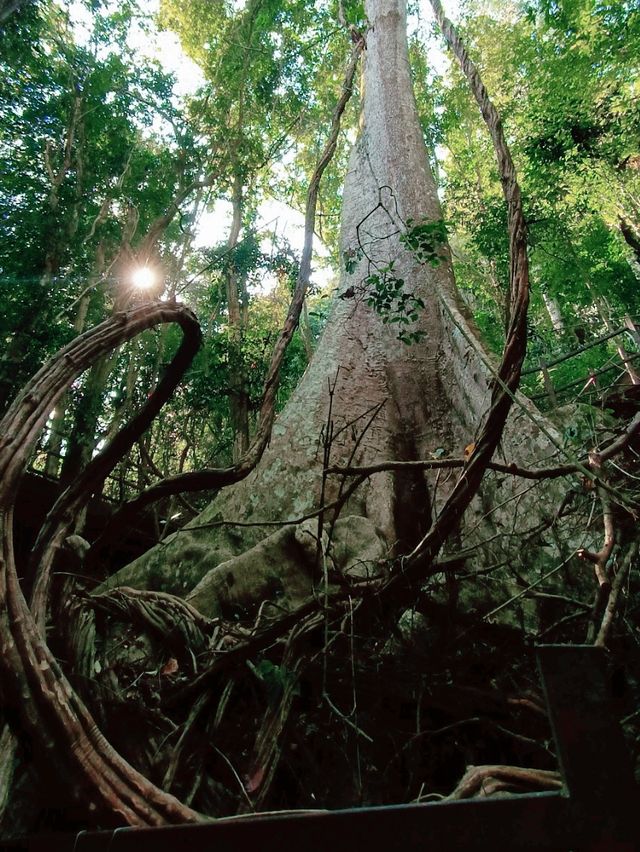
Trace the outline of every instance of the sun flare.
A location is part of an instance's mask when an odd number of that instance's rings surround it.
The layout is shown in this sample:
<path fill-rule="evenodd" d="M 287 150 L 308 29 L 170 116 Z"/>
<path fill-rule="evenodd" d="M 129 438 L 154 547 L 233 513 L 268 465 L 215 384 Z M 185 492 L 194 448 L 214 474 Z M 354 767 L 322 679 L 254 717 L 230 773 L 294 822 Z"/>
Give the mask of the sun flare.
<path fill-rule="evenodd" d="M 148 267 L 144 266 L 145 267 L 140 267 L 134 270 L 131 277 L 132 282 L 135 287 L 139 289 L 148 289 L 156 283 L 157 277 L 154 271 Z"/>

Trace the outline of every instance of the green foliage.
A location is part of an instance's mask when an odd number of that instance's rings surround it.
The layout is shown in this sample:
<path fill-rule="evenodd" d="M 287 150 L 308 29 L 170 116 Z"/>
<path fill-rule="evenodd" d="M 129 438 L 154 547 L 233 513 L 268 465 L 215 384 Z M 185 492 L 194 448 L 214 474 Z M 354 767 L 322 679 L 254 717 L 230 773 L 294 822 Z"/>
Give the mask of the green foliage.
<path fill-rule="evenodd" d="M 211 3 L 207 0 L 194 0 L 187 4 L 171 0 L 163 0 L 161 22 L 178 33 L 185 51 L 202 69 L 207 81 L 201 96 L 195 99 L 192 106 L 193 117 L 207 137 L 211 148 L 219 153 L 217 165 L 223 185 L 234 174 L 241 174 L 247 182 L 269 163 L 287 143 L 306 111 L 311 94 L 311 82 L 317 67 L 318 57 L 309 51 L 308 44 L 326 36 L 327 14 L 298 0 L 283 3 L 272 0 L 251 0 L 237 12 L 224 2 Z"/>
<path fill-rule="evenodd" d="M 274 245 L 266 252 L 259 234 L 248 227 L 247 232 L 231 251 L 224 244 L 201 252 L 194 264 L 207 270 L 188 294 L 190 303 L 201 319 L 204 335 L 203 345 L 185 379 L 183 397 L 192 418 L 208 422 L 218 437 L 216 445 L 209 440 L 203 443 L 220 463 L 229 463 L 233 437 L 229 423 L 229 394 L 235 390 L 247 393 L 252 426 L 260 403 L 265 379 L 273 348 L 282 327 L 298 272 L 298 259 L 286 242 Z M 307 365 L 308 360 L 301 334 L 297 331 L 286 353 L 282 369 L 276 408 L 281 409 Z M 242 305 L 242 329 L 233 328 L 229 322 L 224 281 L 230 270 L 242 278 L 246 286 L 246 300 Z"/>
<path fill-rule="evenodd" d="M 351 247 L 343 251 L 343 260 L 346 273 L 350 275 L 354 273 L 363 256 L 363 251 L 359 248 L 351 248 Z"/>
<path fill-rule="evenodd" d="M 344 13 L 346 22 L 348 25 L 355 26 L 359 31 L 363 31 L 367 24 L 367 21 L 365 11 L 365 3 L 361 0 L 346 0 L 343 4 Z"/>
<path fill-rule="evenodd" d="M 404 291 L 405 281 L 395 274 L 393 261 L 386 266 L 367 276 L 364 281 L 366 288 L 366 304 L 374 309 L 381 317 L 383 323 L 396 324 L 402 326 L 398 331 L 398 339 L 407 344 L 416 343 L 425 338 L 425 333 L 421 330 L 411 330 L 405 327 L 419 320 L 419 311 L 424 309 L 425 305 L 422 299 Z"/>
<path fill-rule="evenodd" d="M 391 260 L 383 265 L 369 257 L 361 245 L 344 249 L 342 258 L 346 274 L 352 276 L 362 261 L 366 260 L 368 272 L 358 286 L 349 288 L 342 298 L 352 295 L 362 296 L 367 304 L 381 317 L 383 324 L 398 325 L 397 338 L 407 344 L 418 343 L 426 337 L 424 330 L 407 328 L 418 321 L 425 304 L 421 298 L 405 290 L 405 280 L 397 275 L 395 261 Z M 401 245 L 421 264 L 437 267 L 445 256 L 448 234 L 446 223 L 442 220 L 426 220 L 416 221 L 409 217 L 406 223 L 406 229 L 399 237 Z"/>
<path fill-rule="evenodd" d="M 433 221 L 424 221 L 416 223 L 410 218 L 406 221 L 407 231 L 400 236 L 400 241 L 407 249 L 413 253 L 416 259 L 421 263 L 436 267 L 441 263 L 443 257 L 442 253 L 447 244 L 448 234 L 446 225 L 443 220 Z"/>
<path fill-rule="evenodd" d="M 409 39 L 410 67 L 415 98 L 428 154 L 435 172 L 439 171 L 436 155 L 436 147 L 443 144 L 443 128 L 442 119 L 444 112 L 446 91 L 442 79 L 431 66 L 429 51 L 416 34 Z"/>
<path fill-rule="evenodd" d="M 229 420 L 229 394 L 246 391 L 253 428 L 271 351 L 283 321 L 298 268 L 296 256 L 285 243 L 269 248 L 254 224 L 262 201 L 273 194 L 303 209 L 308 180 L 322 149 L 351 44 L 336 23 L 337 3 L 310 4 L 297 0 L 250 0 L 243 4 L 204 0 L 162 0 L 161 23 L 177 32 L 185 50 L 202 68 L 205 85 L 185 106 L 175 101 L 172 78 L 127 45 L 138 11 L 134 5 L 88 4 L 92 20 L 83 39 L 76 38 L 67 10 L 54 2 L 25 5 L 3 30 L 0 148 L 0 284 L 3 294 L 0 337 L 6 344 L 4 378 L 14 390 L 51 353 L 70 339 L 80 303 L 87 309 L 86 324 L 95 324 L 126 297 L 128 267 L 143 236 L 184 187 L 208 174 L 209 186 L 186 201 L 159 238 L 156 259 L 168 282 L 202 317 L 205 342 L 180 392 L 157 421 L 148 445 L 161 469 L 174 472 L 184 449 L 186 465 L 229 463 L 233 438 Z M 522 183 L 530 237 L 532 287 L 528 363 L 534 366 L 603 333 L 606 326 L 640 310 L 639 288 L 629 262 L 634 257 L 619 228 L 621 218 L 639 235 L 640 159 L 637 79 L 640 62 L 640 16 L 635 2 L 594 3 L 589 0 L 533 0 L 507 6 L 469 3 L 463 33 L 504 120 Z M 413 79 L 426 143 L 442 184 L 446 221 L 408 221 L 401 242 L 418 262 L 436 267 L 450 239 L 459 284 L 490 347 L 497 351 L 503 344 L 508 271 L 506 212 L 490 141 L 462 75 L 454 70 L 446 80 L 432 73 L 426 48 L 414 37 L 410 46 Z M 407 289 L 393 262 L 373 263 L 359 247 L 338 253 L 342 181 L 359 108 L 357 92 L 348 110 L 336 157 L 325 175 L 318 204 L 317 226 L 335 262 L 353 276 L 364 260 L 368 271 L 352 289 L 407 344 L 425 335 L 415 327 L 425 303 Z M 94 404 L 100 409 L 96 439 L 140 404 L 179 344 L 179 332 L 169 329 L 122 350 Z M 197 210 L 232 196 L 239 186 L 242 225 L 238 242 L 195 251 L 191 244 Z M 311 294 L 307 336 L 297 331 L 284 361 L 277 407 L 281 407 L 302 373 L 328 313 L 327 294 Z M 550 369 L 555 386 L 570 385 L 617 358 L 615 342 L 599 346 Z M 225 287 L 231 278 L 237 281 L 241 320 L 232 328 Z M 343 4 L 348 25 L 366 27 L 363 3 Z M 544 393 L 539 374 L 526 378 L 525 387 L 533 395 Z M 69 394 L 75 406 L 89 384 L 83 378 Z M 442 171 L 433 154 L 439 145 L 448 151 Z"/>
<path fill-rule="evenodd" d="M 385 265 L 374 264 L 368 258 L 370 271 L 356 288 L 351 288 L 354 295 L 364 298 L 366 304 L 380 316 L 383 324 L 399 325 L 397 338 L 407 344 L 417 343 L 425 338 L 425 331 L 407 328 L 409 325 L 418 321 L 420 313 L 425 307 L 424 301 L 419 297 L 405 291 L 405 280 L 396 274 L 394 260 Z M 443 223 L 430 223 L 436 226 L 424 225 L 413 226 L 401 239 L 407 248 L 414 251 L 419 260 L 436 265 L 441 261 L 437 253 L 442 244 L 442 239 L 435 234 L 442 234 Z M 342 253 L 346 273 L 350 275 L 354 273 L 365 255 L 361 247 L 347 249 Z"/>
<path fill-rule="evenodd" d="M 594 3 L 590 0 L 539 1 L 504 6 L 470 2 L 462 28 L 463 36 L 502 117 L 519 174 L 529 228 L 532 293 L 530 316 L 529 364 L 575 348 L 580 342 L 602 335 L 611 324 L 618 325 L 626 313 L 636 315 L 640 308 L 637 278 L 632 268 L 633 253 L 620 231 L 621 219 L 637 231 L 640 226 L 635 201 L 640 185 L 635 163 L 638 152 L 637 76 L 640 69 L 640 15 L 634 3 Z M 439 124 L 448 153 L 442 177 L 446 214 L 453 236 L 454 262 L 459 283 L 490 346 L 501 349 L 508 276 L 508 246 L 505 207 L 490 139 L 461 72 L 453 66 L 443 94 Z M 611 354 L 598 347 L 590 356 L 581 356 L 556 369 L 561 383 L 589 376 L 584 370 L 601 366 Z"/>
<path fill-rule="evenodd" d="M 151 129 L 161 115 L 178 121 L 171 100 L 172 80 L 155 65 L 137 57 L 125 44 L 133 10 L 126 6 L 114 14 L 95 10 L 93 29 L 86 42 L 78 43 L 67 12 L 54 4 L 42 4 L 16 16 L 16 30 L 32 40 L 12 40 L 0 59 L 0 72 L 5 83 L 0 92 L 0 282 L 7 311 L 0 322 L 1 338 L 8 341 L 11 358 L 19 365 L 17 370 L 2 368 L 4 382 L 10 382 L 9 396 L 44 359 L 70 338 L 81 293 L 92 292 L 85 324 L 102 320 L 112 298 L 117 299 L 124 286 L 112 263 L 127 242 L 139 235 L 163 212 L 176 191 L 178 180 L 174 154 Z M 109 267 L 116 274 L 104 275 Z"/>

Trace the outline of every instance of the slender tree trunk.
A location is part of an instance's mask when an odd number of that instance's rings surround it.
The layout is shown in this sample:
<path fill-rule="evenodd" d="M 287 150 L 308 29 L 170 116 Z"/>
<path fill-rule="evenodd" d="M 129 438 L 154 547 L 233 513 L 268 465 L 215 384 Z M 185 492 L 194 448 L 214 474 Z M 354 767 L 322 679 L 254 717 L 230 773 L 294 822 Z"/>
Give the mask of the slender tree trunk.
<path fill-rule="evenodd" d="M 116 359 L 114 354 L 101 359 L 89 372 L 82 397 L 79 401 L 76 409 L 71 441 L 62 465 L 61 476 L 62 483 L 66 485 L 73 481 L 91 457 L 96 445 L 96 431 L 99 417 L 101 410 L 104 391 Z"/>
<path fill-rule="evenodd" d="M 47 443 L 47 454 L 45 472 L 52 477 L 58 477 L 62 455 L 62 447 L 65 434 L 65 424 L 69 402 L 69 395 L 65 394 L 56 405 L 55 412 L 51 422 L 49 439 Z M 85 330 L 86 320 L 91 299 L 91 291 L 87 290 L 79 300 L 74 323 L 74 331 L 79 335 Z"/>
<path fill-rule="evenodd" d="M 302 320 L 300 326 L 302 334 L 303 343 L 307 360 L 309 362 L 313 356 L 314 348 L 312 335 L 309 318 L 308 304 L 306 298 L 303 305 Z"/>
<path fill-rule="evenodd" d="M 554 298 L 543 291 L 542 296 L 544 304 L 552 324 L 553 330 L 560 334 L 564 334 L 566 330 L 560 307 L 556 300 Z"/>
<path fill-rule="evenodd" d="M 234 436 L 233 453 L 234 462 L 241 458 L 249 447 L 249 399 L 245 388 L 246 384 L 243 365 L 242 346 L 244 330 L 243 311 L 243 304 L 246 299 L 245 274 L 237 268 L 236 261 L 232 261 L 225 277 L 228 314 L 230 355 L 229 375 L 230 379 L 229 396 L 230 420 Z M 227 243 L 227 252 L 232 253 L 237 247 L 241 231 L 243 211 L 243 187 L 241 173 L 237 170 L 234 176 L 232 199 L 233 213 L 231 229 Z"/>
<path fill-rule="evenodd" d="M 637 275 L 637 270 L 640 269 L 640 238 L 636 230 L 630 222 L 624 218 L 620 218 L 619 223 L 620 231 L 627 245 L 631 251 L 630 263 Z"/>

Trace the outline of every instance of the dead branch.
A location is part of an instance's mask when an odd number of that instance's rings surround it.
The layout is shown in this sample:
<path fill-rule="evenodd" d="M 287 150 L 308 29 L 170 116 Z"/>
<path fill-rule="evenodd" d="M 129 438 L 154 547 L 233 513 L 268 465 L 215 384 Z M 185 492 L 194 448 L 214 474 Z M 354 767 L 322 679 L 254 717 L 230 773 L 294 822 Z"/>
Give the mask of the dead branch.
<path fill-rule="evenodd" d="M 604 534 L 602 547 L 597 553 L 581 548 L 576 554 L 582 559 L 593 562 L 597 581 L 600 588 L 609 588 L 609 581 L 608 564 L 615 542 L 615 532 L 612 503 L 609 495 L 605 489 L 598 485 L 597 492 L 602 508 Z M 590 465 L 599 481 L 603 476 L 601 456 L 593 451 L 590 455 Z"/>
<path fill-rule="evenodd" d="M 601 461 L 607 461 L 612 459 L 626 448 L 629 444 L 640 432 L 640 411 L 630 422 L 621 436 L 615 440 L 599 453 Z"/>
<path fill-rule="evenodd" d="M 210 693 L 203 693 L 198 700 L 194 703 L 184 724 L 179 738 L 172 752 L 170 761 L 163 779 L 163 788 L 169 791 L 173 784 L 183 750 L 189 738 L 192 734 L 193 728 L 202 713 L 207 707 L 210 701 Z"/>
<path fill-rule="evenodd" d="M 348 476 L 369 476 L 381 472 L 397 470 L 431 470 L 464 468 L 468 462 L 464 459 L 437 459 L 439 460 L 395 461 L 387 461 L 361 467 L 335 466 L 328 467 L 325 472 L 329 474 L 338 474 Z M 578 469 L 573 465 L 566 465 L 543 469 L 535 470 L 523 468 L 515 464 L 505 464 L 489 462 L 486 468 L 494 471 L 527 479 L 538 480 L 556 478 L 570 475 Z"/>
<path fill-rule="evenodd" d="M 562 790 L 562 779 L 559 772 L 510 766 L 494 765 L 496 766 L 469 766 L 455 790 L 447 797 L 450 801 L 478 797 L 488 797 L 503 792 L 525 793 L 533 791 Z"/>
<path fill-rule="evenodd" d="M 285 651 L 280 667 L 285 673 L 285 680 L 280 698 L 274 705 L 267 707 L 255 739 L 252 762 L 245 786 L 247 794 L 254 794 L 254 801 L 249 800 L 250 810 L 260 810 L 272 786 L 282 750 L 282 736 L 290 714 L 298 683 L 299 671 L 305 665 L 305 658 L 297 652 L 296 644 L 290 644 Z"/>
<path fill-rule="evenodd" d="M 611 588 L 602 619 L 594 644 L 600 647 L 606 647 L 614 621 L 622 591 L 634 561 L 638 554 L 639 544 L 637 541 L 632 544 L 615 576 L 611 585 Z"/>

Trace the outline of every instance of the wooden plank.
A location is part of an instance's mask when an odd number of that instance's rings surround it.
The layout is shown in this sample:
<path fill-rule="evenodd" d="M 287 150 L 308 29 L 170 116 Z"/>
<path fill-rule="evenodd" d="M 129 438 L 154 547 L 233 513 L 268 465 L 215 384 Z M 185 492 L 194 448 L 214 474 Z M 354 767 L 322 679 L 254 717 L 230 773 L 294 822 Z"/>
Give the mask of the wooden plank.
<path fill-rule="evenodd" d="M 361 852 L 420 852 L 425 849 L 440 852 L 481 852 L 518 849 L 524 852 L 558 852 L 569 848 L 575 837 L 568 815 L 568 802 L 556 793 L 543 793 L 504 799 L 460 801 L 438 804 L 404 805 L 355 809 L 302 815 L 288 814 L 220 821 L 207 825 L 173 827 L 168 829 L 132 829 L 79 836 L 75 852 L 206 852 L 238 852 L 247 848 L 266 852 Z"/>

